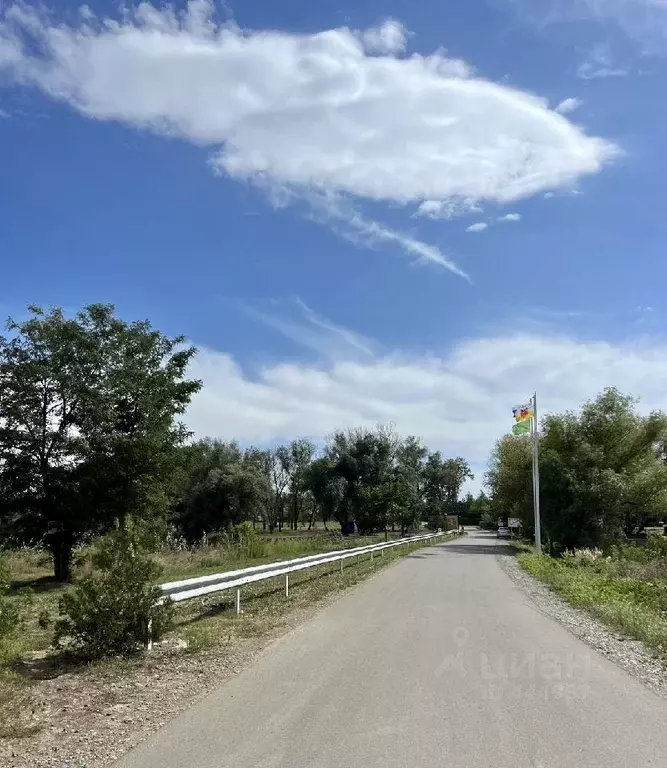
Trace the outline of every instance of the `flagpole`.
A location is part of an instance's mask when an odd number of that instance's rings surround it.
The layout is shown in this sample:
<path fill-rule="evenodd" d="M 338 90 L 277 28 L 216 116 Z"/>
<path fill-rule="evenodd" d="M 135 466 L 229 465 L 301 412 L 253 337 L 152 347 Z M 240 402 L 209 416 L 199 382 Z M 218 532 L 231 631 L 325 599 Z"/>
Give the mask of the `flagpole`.
<path fill-rule="evenodd" d="M 535 546 L 538 553 L 542 552 L 541 536 L 540 501 L 539 478 L 539 448 L 537 399 L 535 392 L 533 396 L 532 443 L 532 459 L 533 481 L 534 514 L 535 522 Z"/>

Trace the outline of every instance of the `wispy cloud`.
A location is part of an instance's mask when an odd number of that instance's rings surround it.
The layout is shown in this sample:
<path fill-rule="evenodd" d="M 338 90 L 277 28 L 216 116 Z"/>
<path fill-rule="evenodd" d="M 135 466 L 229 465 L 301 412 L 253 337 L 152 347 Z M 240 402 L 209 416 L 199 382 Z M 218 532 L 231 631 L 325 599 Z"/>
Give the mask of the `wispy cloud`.
<path fill-rule="evenodd" d="M 364 216 L 345 197 L 330 194 L 321 195 L 311 191 L 306 199 L 313 213 L 313 218 L 319 222 L 328 224 L 337 234 L 359 246 L 376 249 L 384 245 L 394 245 L 405 253 L 421 262 L 441 267 L 472 283 L 469 275 L 463 270 L 438 247 L 406 233 Z"/>
<path fill-rule="evenodd" d="M 608 40 L 610 31 L 621 34 L 636 47 L 638 54 L 661 55 L 667 54 L 667 3 L 663 0 L 552 0 L 548 2 L 536 2 L 536 0 L 512 0 L 512 6 L 524 17 L 537 24 L 542 29 L 567 24 L 578 24 L 580 29 L 586 31 L 598 41 L 602 35 Z M 598 77 L 619 76 L 628 72 L 609 63 L 591 69 Z M 587 22 L 584 28 L 582 22 Z"/>
<path fill-rule="evenodd" d="M 483 231 L 487 229 L 489 225 L 484 222 L 478 222 L 473 224 L 466 228 L 466 232 L 474 233 L 478 233 Z"/>
<path fill-rule="evenodd" d="M 581 106 L 583 102 L 579 99 L 575 98 L 567 98 L 562 101 L 556 106 L 554 111 L 560 114 L 567 114 L 572 112 L 577 109 Z"/>
<path fill-rule="evenodd" d="M 600 66 L 593 62 L 586 60 L 577 68 L 577 77 L 587 80 L 608 78 L 613 77 L 625 77 L 629 75 L 629 70 L 624 68 L 617 68 Z"/>
<path fill-rule="evenodd" d="M 341 233 L 356 242 L 360 241 L 370 247 L 376 247 L 384 243 L 396 245 L 409 255 L 417 257 L 420 261 L 437 265 L 446 269 L 470 282 L 470 276 L 454 262 L 445 256 L 439 248 L 407 234 L 393 229 L 376 221 L 365 218 L 355 212 L 344 221 L 348 228 Z"/>
<path fill-rule="evenodd" d="M 374 354 L 375 342 L 360 334 L 336 324 L 312 310 L 299 296 L 288 302 L 273 301 L 268 308 L 242 301 L 239 306 L 247 314 L 276 330 L 294 342 L 315 351 L 319 357 L 336 358 L 360 355 L 371 358 Z"/>
<path fill-rule="evenodd" d="M 629 75 L 629 70 L 625 67 L 620 67 L 615 61 L 610 48 L 609 44 L 599 43 L 591 48 L 586 58 L 579 66 L 577 70 L 577 76 L 582 79 L 595 79 L 613 77 L 623 77 Z"/>
<path fill-rule="evenodd" d="M 497 219 L 498 222 L 519 222 L 522 218 L 521 214 L 517 213 L 509 213 L 503 216 L 502 216 Z"/>

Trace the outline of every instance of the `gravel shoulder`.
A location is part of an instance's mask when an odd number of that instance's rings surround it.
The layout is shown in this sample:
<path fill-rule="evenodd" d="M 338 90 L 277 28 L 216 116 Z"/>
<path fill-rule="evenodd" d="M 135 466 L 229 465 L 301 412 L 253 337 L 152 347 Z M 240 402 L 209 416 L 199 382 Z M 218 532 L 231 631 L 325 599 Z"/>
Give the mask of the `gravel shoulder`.
<path fill-rule="evenodd" d="M 667 666 L 639 641 L 629 638 L 606 626 L 583 610 L 572 606 L 556 595 L 545 585 L 524 571 L 515 558 L 506 556 L 496 558 L 510 579 L 530 597 L 539 613 L 560 623 L 576 637 L 637 678 L 651 690 L 662 697 L 667 699 Z"/>

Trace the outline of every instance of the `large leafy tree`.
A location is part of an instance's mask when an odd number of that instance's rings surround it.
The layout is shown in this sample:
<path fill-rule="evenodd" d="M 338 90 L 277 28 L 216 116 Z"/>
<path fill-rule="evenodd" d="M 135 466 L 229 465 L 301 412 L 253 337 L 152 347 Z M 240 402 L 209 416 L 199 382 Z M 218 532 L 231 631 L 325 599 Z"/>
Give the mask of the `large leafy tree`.
<path fill-rule="evenodd" d="M 614 541 L 651 517 L 663 517 L 667 511 L 667 469 L 660 449 L 667 433 L 667 417 L 661 411 L 645 416 L 636 413 L 634 399 L 610 387 L 595 399 L 584 404 L 581 411 L 548 416 L 543 421 L 540 436 L 540 494 L 542 527 L 546 544 L 555 552 L 583 546 L 603 546 Z M 533 515 L 530 441 L 525 438 L 506 436 L 498 442 L 493 453 L 487 477 L 495 510 L 502 515 L 522 518 L 525 532 L 532 536 L 534 530 Z"/>
<path fill-rule="evenodd" d="M 147 321 L 128 323 L 116 317 L 111 305 L 93 304 L 69 319 L 58 307 L 47 312 L 38 307 L 30 307 L 27 321 L 8 320 L 6 337 L 0 337 L 0 519 L 5 535 L 17 541 L 47 541 L 52 551 L 55 577 L 68 579 L 72 547 L 86 534 L 101 532 L 129 512 L 141 518 L 167 510 L 165 491 L 175 449 L 186 437 L 185 427 L 176 421 L 201 383 L 185 378 L 187 366 L 195 350 L 184 347 L 182 337 L 170 338 L 153 329 Z"/>
<path fill-rule="evenodd" d="M 667 418 L 664 413 L 656 412 L 644 417 L 635 411 L 635 400 L 610 387 L 594 400 L 585 403 L 579 414 L 569 413 L 547 417 L 544 422 L 544 435 L 540 441 L 541 453 L 540 467 L 542 520 L 547 539 L 558 549 L 586 546 L 601 546 L 619 539 L 625 529 L 651 516 L 663 516 L 667 510 L 667 468 L 657 455 L 655 448 L 667 433 Z"/>
<path fill-rule="evenodd" d="M 384 530 L 389 519 L 389 512 L 387 508 L 387 485 L 391 479 L 398 439 L 391 428 L 380 426 L 373 430 L 359 429 L 337 432 L 332 435 L 324 454 L 333 465 L 335 474 L 345 482 L 345 490 L 343 500 L 338 509 L 339 522 L 343 525 L 350 520 L 356 521 L 359 532 L 366 533 Z"/>
<path fill-rule="evenodd" d="M 406 533 L 412 528 L 418 525 L 425 511 L 423 493 L 424 478 L 423 467 L 428 451 L 421 443 L 419 439 L 414 436 L 410 436 L 397 445 L 395 453 L 395 462 L 390 483 L 391 487 L 390 510 L 391 522 L 399 525 L 402 534 Z"/>
<path fill-rule="evenodd" d="M 188 447 L 193 456 L 187 470 L 187 477 L 182 489 L 180 502 L 176 505 L 176 515 L 181 531 L 189 540 L 200 540 L 204 534 L 226 529 L 243 521 L 263 518 L 271 502 L 270 479 L 266 470 L 265 457 L 254 449 L 243 452 L 236 443 L 227 443 L 215 440 L 205 440 Z"/>

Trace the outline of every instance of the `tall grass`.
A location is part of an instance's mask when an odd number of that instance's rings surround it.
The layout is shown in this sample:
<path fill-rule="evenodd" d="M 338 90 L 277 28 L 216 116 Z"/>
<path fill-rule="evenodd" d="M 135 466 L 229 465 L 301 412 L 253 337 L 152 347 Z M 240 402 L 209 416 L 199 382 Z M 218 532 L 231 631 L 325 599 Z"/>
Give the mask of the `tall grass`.
<path fill-rule="evenodd" d="M 608 556 L 597 550 L 579 550 L 559 558 L 523 552 L 516 557 L 522 568 L 545 583 L 554 591 L 573 605 L 583 608 L 615 629 L 645 644 L 661 654 L 667 654 L 667 562 L 661 550 L 647 548 L 629 547 L 616 548 Z M 656 547 L 665 547 L 661 541 Z"/>

